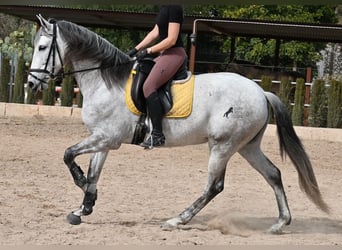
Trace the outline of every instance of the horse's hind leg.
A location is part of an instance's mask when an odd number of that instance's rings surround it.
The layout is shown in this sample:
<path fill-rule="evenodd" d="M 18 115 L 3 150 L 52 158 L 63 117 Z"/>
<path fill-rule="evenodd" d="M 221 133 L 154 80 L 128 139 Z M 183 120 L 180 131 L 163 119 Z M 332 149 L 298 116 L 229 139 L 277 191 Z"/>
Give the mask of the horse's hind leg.
<path fill-rule="evenodd" d="M 291 221 L 291 216 L 281 178 L 281 174 L 279 169 L 264 155 L 260 148 L 260 142 L 255 142 L 247 145 L 242 149 L 238 152 L 266 179 L 266 180 L 273 189 L 275 193 L 276 198 L 279 211 L 279 217 L 277 223 L 270 228 L 270 232 L 277 234 L 281 233 L 284 225 L 289 225 Z"/>
<path fill-rule="evenodd" d="M 179 225 L 188 223 L 199 211 L 203 208 L 218 194 L 223 191 L 224 187 L 224 182 L 227 163 L 230 156 L 224 153 L 227 150 L 222 150 L 221 146 L 217 145 L 211 147 L 208 169 L 208 180 L 203 194 L 189 207 L 176 217 L 169 220 L 163 225 L 163 229 L 167 230 L 175 228 Z"/>

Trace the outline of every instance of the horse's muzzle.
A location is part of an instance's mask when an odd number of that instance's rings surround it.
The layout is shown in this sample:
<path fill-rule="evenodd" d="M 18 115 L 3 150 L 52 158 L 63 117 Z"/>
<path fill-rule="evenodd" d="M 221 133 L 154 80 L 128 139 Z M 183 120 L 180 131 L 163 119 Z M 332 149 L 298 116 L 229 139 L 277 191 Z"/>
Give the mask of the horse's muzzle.
<path fill-rule="evenodd" d="M 48 88 L 48 84 L 41 82 L 37 84 L 32 81 L 29 81 L 28 83 L 28 87 L 33 91 L 31 92 L 35 92 L 42 91 Z"/>

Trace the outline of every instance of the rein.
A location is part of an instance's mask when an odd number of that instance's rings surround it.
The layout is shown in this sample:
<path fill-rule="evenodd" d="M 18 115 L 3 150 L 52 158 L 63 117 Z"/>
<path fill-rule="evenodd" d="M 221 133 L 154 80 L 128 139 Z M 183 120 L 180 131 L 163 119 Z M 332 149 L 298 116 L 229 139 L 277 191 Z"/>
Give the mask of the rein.
<path fill-rule="evenodd" d="M 113 65 L 109 65 L 93 67 L 79 70 L 64 72 L 64 66 L 59 47 L 57 43 L 57 26 L 56 22 L 53 22 L 53 28 L 52 41 L 48 56 L 45 65 L 44 69 L 30 69 L 29 71 L 29 75 L 31 76 L 42 83 L 48 84 L 48 81 L 44 79 L 40 78 L 33 74 L 34 73 L 43 73 L 47 74 L 50 78 L 51 79 L 63 79 L 65 76 L 74 74 L 101 69 L 104 69 L 115 66 Z M 59 61 L 60 60 L 62 70 L 57 73 L 55 73 L 56 58 L 56 53 L 58 56 Z M 52 69 L 50 72 L 47 68 L 51 57 L 52 57 Z M 131 62 L 129 61 L 124 63 L 118 64 L 121 65 L 128 64 Z"/>

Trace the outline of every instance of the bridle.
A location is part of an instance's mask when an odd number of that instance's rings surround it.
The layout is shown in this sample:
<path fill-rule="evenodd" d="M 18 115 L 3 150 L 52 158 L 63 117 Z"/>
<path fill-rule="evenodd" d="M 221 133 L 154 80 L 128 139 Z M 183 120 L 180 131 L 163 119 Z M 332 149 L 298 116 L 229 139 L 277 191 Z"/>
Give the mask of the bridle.
<path fill-rule="evenodd" d="M 102 65 L 95 67 L 88 68 L 79 70 L 73 71 L 64 72 L 64 66 L 59 47 L 57 43 L 57 24 L 54 20 L 54 22 L 50 22 L 53 26 L 52 41 L 44 69 L 33 69 L 31 68 L 28 72 L 29 75 L 40 82 L 41 85 L 49 83 L 47 82 L 51 79 L 55 80 L 58 79 L 62 79 L 66 76 L 71 74 L 84 72 L 101 69 L 112 67 L 114 66 L 112 65 Z M 56 56 L 58 56 L 58 58 L 61 64 L 61 70 L 57 72 L 55 72 L 56 62 Z M 34 73 L 43 73 L 49 76 L 49 80 L 45 80 L 45 78 L 41 78 L 37 77 Z M 52 66 L 51 71 L 47 69 L 50 60 L 52 60 Z"/>
<path fill-rule="evenodd" d="M 29 75 L 40 82 L 41 84 L 45 83 L 46 85 L 49 82 L 44 79 L 38 77 L 34 74 L 32 73 L 43 73 L 47 74 L 50 78 L 51 79 L 56 79 L 60 77 L 64 78 L 64 70 L 63 61 L 61 57 L 60 50 L 57 43 L 57 24 L 55 23 L 51 23 L 53 24 L 53 28 L 52 41 L 44 69 L 32 69 L 32 67 L 29 71 Z M 55 74 L 56 58 L 56 54 L 57 56 L 60 61 L 62 69 L 63 70 Z M 50 59 L 52 59 L 52 66 L 51 71 L 47 69 Z"/>

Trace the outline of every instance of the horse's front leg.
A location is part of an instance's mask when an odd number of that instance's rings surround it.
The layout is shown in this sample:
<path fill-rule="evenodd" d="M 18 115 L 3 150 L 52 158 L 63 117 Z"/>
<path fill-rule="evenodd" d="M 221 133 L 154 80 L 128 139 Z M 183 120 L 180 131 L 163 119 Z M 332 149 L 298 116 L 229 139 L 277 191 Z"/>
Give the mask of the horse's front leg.
<path fill-rule="evenodd" d="M 99 179 L 104 163 L 108 154 L 108 151 L 104 151 L 102 152 L 98 152 L 94 154 L 91 158 L 88 172 L 86 185 L 82 186 L 85 188 L 85 193 L 84 198 L 82 204 L 80 208 L 70 213 L 67 217 L 67 219 L 70 224 L 77 225 L 81 223 L 81 216 L 86 215 L 90 215 L 93 211 L 93 207 L 97 198 L 97 183 Z"/>
<path fill-rule="evenodd" d="M 64 161 L 66 165 L 67 165 L 72 176 L 75 184 L 79 187 L 84 191 L 86 190 L 87 179 L 86 178 L 83 171 L 80 167 L 75 161 L 76 157 L 81 154 L 80 152 L 80 148 L 79 143 L 75 145 L 70 147 L 66 149 L 64 156 Z"/>
<path fill-rule="evenodd" d="M 101 136 L 92 135 L 80 143 L 77 144 L 66 149 L 64 157 L 64 161 L 68 167 L 74 180 L 75 184 L 83 190 L 85 194 L 82 204 L 79 209 L 69 214 L 67 218 L 70 224 L 81 224 L 81 215 L 89 215 L 91 212 L 97 198 L 97 190 L 96 185 L 106 158 L 108 154 L 109 147 L 107 142 L 101 140 Z M 90 161 L 88 173 L 87 179 L 82 170 L 75 161 L 75 158 L 80 155 L 87 153 L 94 153 Z"/>

